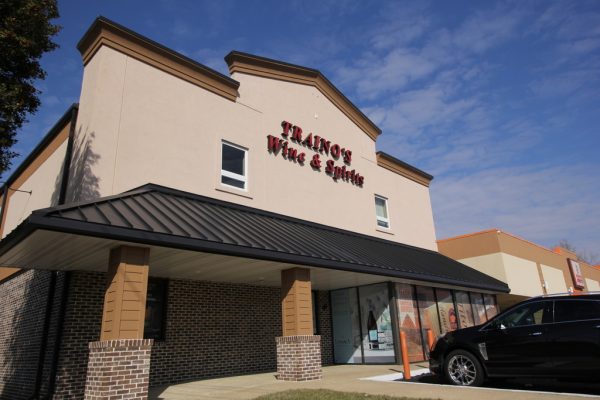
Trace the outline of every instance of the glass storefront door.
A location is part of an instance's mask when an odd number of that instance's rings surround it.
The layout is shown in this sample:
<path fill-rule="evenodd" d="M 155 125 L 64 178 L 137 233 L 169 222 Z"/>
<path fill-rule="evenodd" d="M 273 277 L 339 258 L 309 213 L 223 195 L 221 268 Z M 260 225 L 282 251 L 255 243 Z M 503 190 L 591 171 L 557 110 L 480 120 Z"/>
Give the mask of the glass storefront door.
<path fill-rule="evenodd" d="M 334 362 L 343 364 L 350 363 L 363 363 L 361 344 L 361 337 L 359 321 L 359 314 L 357 292 L 356 288 L 346 289 L 331 291 L 331 301 L 333 334 L 334 356 Z"/>
<path fill-rule="evenodd" d="M 331 291 L 331 302 L 333 327 L 334 361 L 338 363 L 395 363 L 394 340 L 391 317 L 389 310 L 389 299 L 388 284 L 385 283 L 354 288 Z"/>
<path fill-rule="evenodd" d="M 390 313 L 389 308 L 389 295 L 387 283 L 383 283 L 359 287 L 359 294 L 361 317 L 362 340 L 364 359 L 364 363 L 395 363 L 394 338 Z"/>

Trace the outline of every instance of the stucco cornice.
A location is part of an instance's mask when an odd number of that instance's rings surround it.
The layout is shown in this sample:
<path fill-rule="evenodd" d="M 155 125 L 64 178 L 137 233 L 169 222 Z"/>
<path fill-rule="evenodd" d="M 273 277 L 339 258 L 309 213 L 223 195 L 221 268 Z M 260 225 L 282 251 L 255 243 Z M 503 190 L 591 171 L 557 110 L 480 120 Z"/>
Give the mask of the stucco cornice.
<path fill-rule="evenodd" d="M 225 60 L 228 64 L 230 73 L 238 72 L 263 77 L 312 86 L 316 88 L 374 141 L 381 134 L 381 130 L 337 89 L 320 71 L 279 61 L 240 52 L 234 51 L 225 56 Z"/>
<path fill-rule="evenodd" d="M 429 187 L 430 183 L 433 178 L 433 176 L 424 172 L 419 169 L 393 157 L 383 152 L 377 152 L 377 165 L 423 185 Z"/>
<path fill-rule="evenodd" d="M 81 54 L 85 66 L 90 61 L 102 46 L 106 46 L 193 84 L 203 88 L 232 101 L 237 100 L 239 83 L 236 81 L 159 44 L 120 25 L 103 17 L 98 17 L 79 42 L 77 47 Z"/>

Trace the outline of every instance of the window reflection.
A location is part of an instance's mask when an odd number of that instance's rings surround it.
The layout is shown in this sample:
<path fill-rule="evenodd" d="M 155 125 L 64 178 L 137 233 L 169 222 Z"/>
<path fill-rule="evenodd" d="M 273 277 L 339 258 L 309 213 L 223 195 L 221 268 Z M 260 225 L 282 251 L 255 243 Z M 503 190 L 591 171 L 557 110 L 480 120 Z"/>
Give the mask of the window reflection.
<path fill-rule="evenodd" d="M 455 291 L 456 301 L 456 305 L 461 329 L 462 328 L 470 327 L 475 325 L 474 321 L 473 312 L 468 292 L 459 291 Z"/>

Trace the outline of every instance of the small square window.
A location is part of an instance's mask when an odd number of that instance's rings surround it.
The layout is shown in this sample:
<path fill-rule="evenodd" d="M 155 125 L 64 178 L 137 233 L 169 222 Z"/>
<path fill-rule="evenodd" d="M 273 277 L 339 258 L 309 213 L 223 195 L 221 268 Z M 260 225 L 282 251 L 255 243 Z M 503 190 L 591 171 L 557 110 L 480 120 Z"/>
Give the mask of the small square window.
<path fill-rule="evenodd" d="M 247 150 L 238 146 L 226 142 L 222 142 L 222 156 L 221 179 L 222 184 L 245 190 L 247 189 Z"/>
<path fill-rule="evenodd" d="M 377 223 L 378 226 L 389 229 L 390 225 L 389 216 L 388 218 L 387 199 L 377 195 L 375 197 L 375 203 Z"/>

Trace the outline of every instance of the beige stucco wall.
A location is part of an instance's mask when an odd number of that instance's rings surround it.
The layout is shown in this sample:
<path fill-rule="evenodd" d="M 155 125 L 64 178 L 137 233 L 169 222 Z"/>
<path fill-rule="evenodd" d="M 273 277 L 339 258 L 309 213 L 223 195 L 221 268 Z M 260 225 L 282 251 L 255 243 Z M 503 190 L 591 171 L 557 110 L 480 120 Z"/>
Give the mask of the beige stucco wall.
<path fill-rule="evenodd" d="M 586 286 L 588 291 L 600 291 L 600 282 L 596 280 L 587 278 L 585 279 L 586 283 Z"/>
<path fill-rule="evenodd" d="M 561 269 L 541 264 L 541 267 L 543 278 L 547 285 L 546 290 L 548 294 L 559 293 L 566 293 L 568 290 L 564 277 L 564 273 Z"/>
<path fill-rule="evenodd" d="M 525 296 L 535 296 L 543 294 L 536 263 L 528 260 L 513 256 L 509 254 L 499 252 L 490 254 L 468 258 L 460 259 L 458 261 L 488 275 L 507 283 L 511 290 L 510 295 Z"/>
<path fill-rule="evenodd" d="M 485 255 L 460 259 L 456 260 L 462 263 L 481 272 L 493 277 L 503 282 L 507 283 L 507 275 L 504 266 L 504 262 L 502 253 L 494 253 Z"/>
<path fill-rule="evenodd" d="M 75 153 L 79 155 L 68 193 L 68 200 L 83 200 L 119 193 L 150 182 L 300 218 L 430 249 L 436 249 L 434 228 L 428 188 L 378 166 L 375 157 L 375 143 L 314 87 L 236 73 L 233 78 L 240 82 L 238 102 L 230 101 L 106 47 L 102 47 L 85 68 L 76 134 Z M 352 167 L 366 178 L 363 188 L 342 181 L 336 182 L 323 171 L 317 173 L 307 163 L 303 166 L 267 152 L 267 134 L 280 136 L 282 119 L 301 126 L 305 133 L 312 132 L 353 151 Z M 247 148 L 249 152 L 247 193 L 220 185 L 220 144 L 223 139 Z M 388 198 L 391 229 L 387 234 L 377 230 L 374 203 L 376 193 Z M 308 160 L 316 153 L 290 142 L 293 147 L 306 152 Z"/>
<path fill-rule="evenodd" d="M 7 206 L 2 237 L 7 235 L 35 210 L 56 205 L 59 197 L 62 172 L 67 146 L 66 139 L 44 162 L 40 164 L 30 177 L 17 187 L 12 188 L 20 190 L 12 192 Z M 31 194 L 23 193 L 31 191 Z"/>
<path fill-rule="evenodd" d="M 539 275 L 536 263 L 528 260 L 510 255 L 502 252 L 502 256 L 508 284 L 511 290 L 510 294 L 519 295 L 532 297 L 544 294 L 542 289 Z"/>

